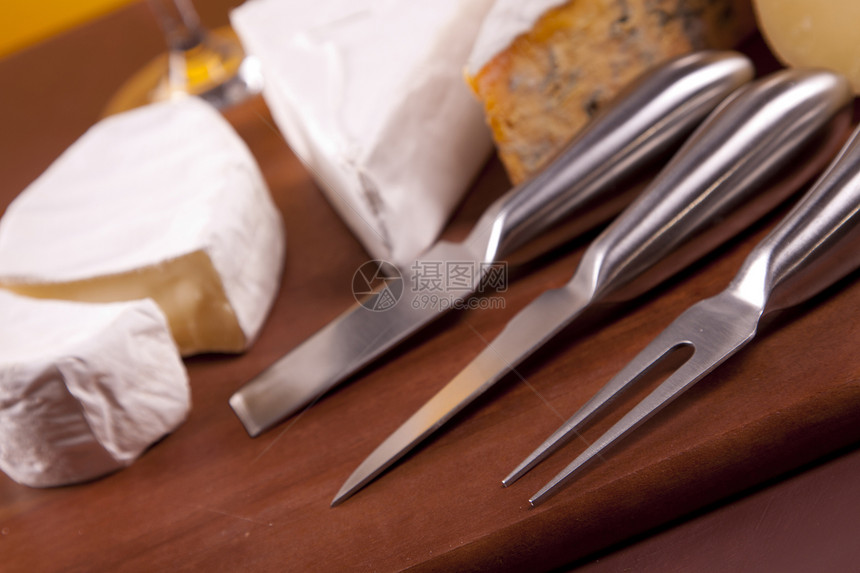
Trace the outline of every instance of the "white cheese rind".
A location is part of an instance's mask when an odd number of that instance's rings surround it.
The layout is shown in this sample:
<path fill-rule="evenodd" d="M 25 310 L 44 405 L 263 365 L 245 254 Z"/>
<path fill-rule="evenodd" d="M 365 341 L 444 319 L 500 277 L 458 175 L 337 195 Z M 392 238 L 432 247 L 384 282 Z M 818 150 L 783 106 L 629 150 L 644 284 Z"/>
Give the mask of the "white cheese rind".
<path fill-rule="evenodd" d="M 283 224 L 252 154 L 238 135 L 213 107 L 195 98 L 152 105 L 103 120 L 91 128 L 10 204 L 0 224 L 0 285 L 54 285 L 127 275 L 162 267 L 193 253 L 202 252 L 209 258 L 221 282 L 211 289 L 222 290 L 236 319 L 223 329 L 241 328 L 245 348 L 256 337 L 277 291 L 284 258 L 285 242 Z M 138 284 L 134 294 L 84 294 L 66 297 L 53 291 L 47 296 L 91 300 L 158 297 Z M 194 304 L 164 309 L 172 322 L 193 323 L 198 317 L 174 315 L 195 312 Z M 186 354 L 204 351 L 241 350 L 243 345 L 233 348 L 210 348 L 178 339 Z"/>
<path fill-rule="evenodd" d="M 131 464 L 143 451 L 184 421 L 190 408 L 190 393 L 186 371 L 171 336 L 164 316 L 152 300 L 143 300 L 124 303 L 94 304 L 32 299 L 0 291 L 0 314 L 5 326 L 0 332 L 0 468 L 15 481 L 33 487 L 57 486 L 93 479 Z"/>
<path fill-rule="evenodd" d="M 372 255 L 404 265 L 434 242 L 448 218 L 493 148 L 481 109 L 465 85 L 462 74 L 473 40 L 492 0 L 441 0 L 427 4 L 400 0 L 322 0 L 314 2 L 271 0 L 250 0 L 232 12 L 231 20 L 247 51 L 261 61 L 264 78 L 264 96 L 278 126 L 293 150 L 307 165 L 335 208 Z"/>
<path fill-rule="evenodd" d="M 516 37 L 529 31 L 543 14 L 549 10 L 567 2 L 569 0 L 496 0 L 481 27 L 468 60 L 468 74 L 473 77 L 481 70 L 483 66 L 499 53 L 507 49 Z"/>

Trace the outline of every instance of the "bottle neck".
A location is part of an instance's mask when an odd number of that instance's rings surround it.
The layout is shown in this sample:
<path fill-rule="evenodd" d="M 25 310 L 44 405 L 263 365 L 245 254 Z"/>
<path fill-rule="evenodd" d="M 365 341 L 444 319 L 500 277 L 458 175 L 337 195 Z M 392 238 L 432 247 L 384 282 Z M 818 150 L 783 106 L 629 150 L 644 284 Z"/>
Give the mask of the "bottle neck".
<path fill-rule="evenodd" d="M 171 51 L 188 51 L 201 44 L 204 40 L 204 31 L 200 24 L 197 14 L 189 0 L 147 0 L 162 30 L 168 46 Z"/>

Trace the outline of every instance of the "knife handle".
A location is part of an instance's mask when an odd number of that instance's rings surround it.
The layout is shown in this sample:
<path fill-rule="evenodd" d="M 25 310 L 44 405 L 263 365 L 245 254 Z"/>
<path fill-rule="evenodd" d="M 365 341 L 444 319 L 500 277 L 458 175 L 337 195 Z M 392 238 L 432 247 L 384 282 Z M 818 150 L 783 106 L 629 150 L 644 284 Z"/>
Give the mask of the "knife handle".
<path fill-rule="evenodd" d="M 775 207 L 821 170 L 837 151 L 850 125 L 850 104 L 854 97 L 846 79 L 831 72 L 793 69 L 778 72 L 740 88 L 708 117 L 642 194 L 593 241 L 584 255 L 574 280 L 603 300 L 625 300 L 641 294 L 738 232 Z"/>
<path fill-rule="evenodd" d="M 738 296 L 767 312 L 789 307 L 807 300 L 860 266 L 858 251 L 860 247 L 860 129 L 858 127 L 837 157 L 811 189 L 749 255 L 731 286 Z"/>
<path fill-rule="evenodd" d="M 678 57 L 645 74 L 625 90 L 603 110 L 568 144 L 563 152 L 534 178 L 514 188 L 494 203 L 477 224 L 468 241 L 484 252 L 484 260 L 490 262 L 504 257 L 573 212 L 598 210 L 594 205 L 610 199 L 631 176 L 676 148 L 715 107 L 737 88 L 752 79 L 754 72 L 753 64 L 740 53 L 725 51 L 701 51 Z M 620 207 L 604 216 L 612 216 Z"/>

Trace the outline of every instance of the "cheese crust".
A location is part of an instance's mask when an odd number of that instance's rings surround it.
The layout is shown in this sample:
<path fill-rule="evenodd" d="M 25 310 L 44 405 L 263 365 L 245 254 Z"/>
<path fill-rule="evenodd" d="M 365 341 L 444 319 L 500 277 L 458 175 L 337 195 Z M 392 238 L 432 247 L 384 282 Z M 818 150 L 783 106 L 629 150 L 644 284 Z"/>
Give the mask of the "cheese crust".
<path fill-rule="evenodd" d="M 544 13 L 529 31 L 519 36 L 467 79 L 484 106 L 486 119 L 490 125 L 499 155 L 512 181 L 518 184 L 540 170 L 589 119 L 627 84 L 649 68 L 677 55 L 700 49 L 733 47 L 754 30 L 754 20 L 749 0 L 571 0 Z"/>

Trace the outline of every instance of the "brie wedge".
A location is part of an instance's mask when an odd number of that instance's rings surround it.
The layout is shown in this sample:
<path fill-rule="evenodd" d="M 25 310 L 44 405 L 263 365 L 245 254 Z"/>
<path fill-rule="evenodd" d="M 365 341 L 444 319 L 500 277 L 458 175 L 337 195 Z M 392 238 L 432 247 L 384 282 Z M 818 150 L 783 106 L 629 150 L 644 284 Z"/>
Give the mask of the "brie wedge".
<path fill-rule="evenodd" d="M 183 355 L 209 351 L 236 352 L 248 347 L 260 330 L 277 290 L 283 263 L 285 243 L 282 221 L 254 159 L 240 137 L 213 107 L 195 98 L 152 105 L 103 120 L 90 129 L 13 201 L 0 222 L 0 286 L 33 297 L 99 302 L 152 298 L 166 314 L 175 339 Z"/>
<path fill-rule="evenodd" d="M 0 332 L 0 468 L 16 482 L 33 487 L 57 486 L 92 479 L 129 465 L 149 446 L 183 422 L 191 404 L 186 371 L 172 339 L 164 315 L 151 300 L 103 304 L 31 299 L 0 290 L 0 315 L 4 325 Z"/>
<path fill-rule="evenodd" d="M 332 204 L 372 256 L 407 266 L 415 256 L 434 242 L 448 218 L 493 148 L 480 106 L 464 83 L 463 72 L 475 36 L 492 0 L 436 0 L 428 3 L 403 0 L 250 0 L 232 12 L 231 20 L 247 51 L 260 61 L 264 78 L 264 97 L 280 130 L 295 153 L 305 162 Z"/>

